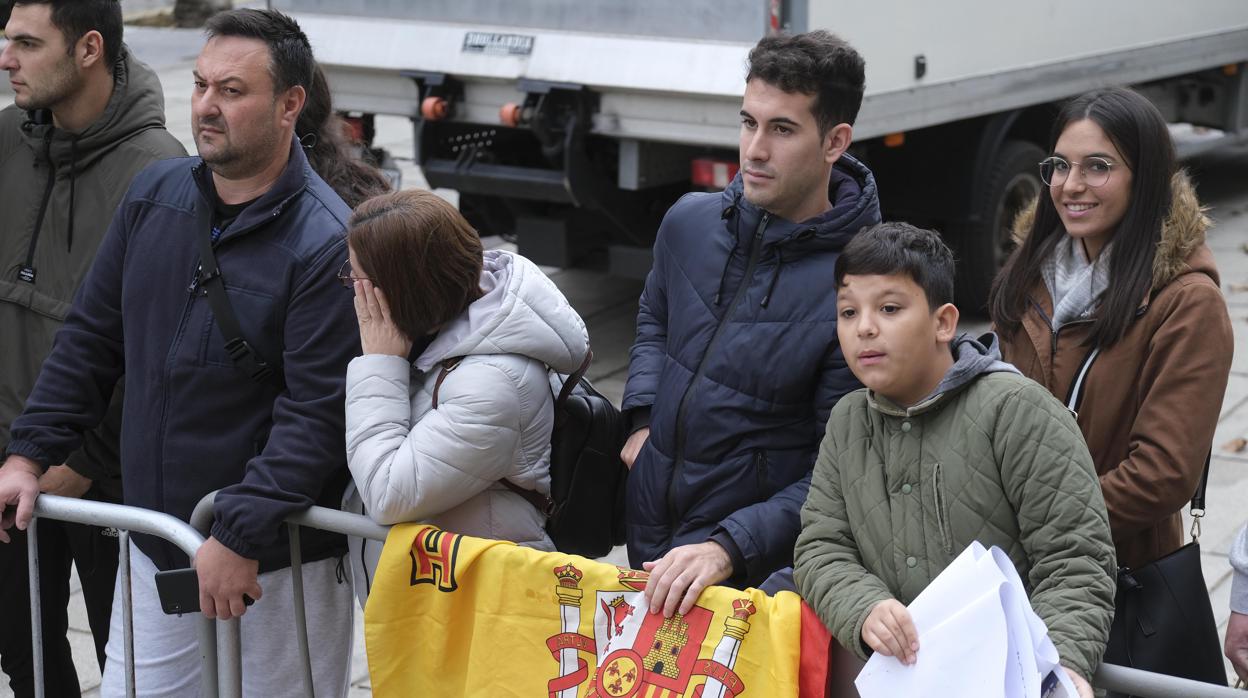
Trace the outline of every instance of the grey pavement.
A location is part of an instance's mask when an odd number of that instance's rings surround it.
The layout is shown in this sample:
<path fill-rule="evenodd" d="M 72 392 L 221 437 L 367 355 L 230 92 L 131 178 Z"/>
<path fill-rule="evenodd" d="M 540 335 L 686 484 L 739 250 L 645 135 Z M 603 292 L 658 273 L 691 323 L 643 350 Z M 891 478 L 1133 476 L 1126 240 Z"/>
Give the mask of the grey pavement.
<path fill-rule="evenodd" d="M 1233 369 L 1214 444 L 1214 455 L 1202 541 L 1204 570 L 1218 622 L 1223 630 L 1227 621 L 1230 573 L 1226 555 L 1235 533 L 1248 515 L 1241 503 L 1248 495 L 1248 452 L 1227 452 L 1221 447 L 1236 438 L 1248 436 L 1248 188 L 1248 147 L 1210 154 L 1188 164 L 1199 184 L 1201 197 L 1216 223 L 1208 242 L 1216 254 L 1237 339 Z M 622 395 L 641 284 L 636 281 L 612 278 L 595 271 L 550 269 L 546 270 L 586 320 L 596 356 L 588 376 L 603 393 L 618 402 Z M 198 31 L 127 27 L 127 41 L 137 56 L 158 71 L 165 90 L 168 128 L 190 152 L 195 152 L 190 130 L 191 69 L 203 39 Z M 98 696 L 99 675 L 76 575 L 72 583 L 70 637 L 85 696 Z M 387 148 L 396 158 L 405 186 L 424 186 L 424 181 L 412 160 L 412 127 L 405 119 L 378 117 L 376 145 Z M 362 631 L 362 613 L 356 613 L 351 698 L 370 695 Z M 128 13 L 163 4 L 157 0 L 124 0 Z M 967 318 L 963 323 L 966 330 L 978 332 L 988 328 L 983 319 Z M 12 102 L 6 80 L 0 80 L 0 109 Z M 607 558 L 612 562 L 625 563 L 622 548 Z M 0 698 L 11 696 L 6 682 L 0 680 Z M 457 201 L 455 192 L 440 191 L 448 200 Z M 488 239 L 487 246 L 503 246 L 502 240 Z"/>

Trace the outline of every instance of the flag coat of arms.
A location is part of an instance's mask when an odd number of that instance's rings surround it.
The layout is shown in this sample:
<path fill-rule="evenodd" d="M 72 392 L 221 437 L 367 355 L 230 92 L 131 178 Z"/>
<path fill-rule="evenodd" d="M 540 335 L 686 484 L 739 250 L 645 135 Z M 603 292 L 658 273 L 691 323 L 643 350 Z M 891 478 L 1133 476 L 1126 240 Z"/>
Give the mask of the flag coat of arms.
<path fill-rule="evenodd" d="M 420 523 L 394 526 L 385 545 L 365 609 L 365 634 L 373 693 L 378 696 L 542 696 L 553 698 L 730 698 L 754 696 L 808 698 L 824 695 L 829 636 L 813 612 L 795 594 L 783 592 L 773 597 L 754 589 L 707 588 L 689 613 L 668 618 L 649 612 L 644 595 L 648 574 L 561 553 L 543 553 L 504 542 L 462 536 Z"/>

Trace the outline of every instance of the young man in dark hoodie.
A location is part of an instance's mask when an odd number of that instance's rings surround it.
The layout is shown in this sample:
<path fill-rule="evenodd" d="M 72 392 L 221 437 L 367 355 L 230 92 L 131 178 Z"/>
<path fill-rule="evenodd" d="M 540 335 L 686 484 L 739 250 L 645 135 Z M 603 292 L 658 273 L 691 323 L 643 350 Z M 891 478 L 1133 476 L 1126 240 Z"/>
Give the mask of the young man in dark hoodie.
<path fill-rule="evenodd" d="M 631 469 L 627 491 L 627 540 L 631 564 L 651 571 L 647 594 L 653 612 L 686 612 L 709 584 L 757 585 L 790 563 L 819 439 L 831 408 L 842 395 L 860 386 L 845 364 L 836 336 L 835 289 L 830 272 L 838 253 L 860 228 L 880 221 L 876 185 L 870 170 L 846 154 L 864 88 L 864 61 L 850 45 L 825 31 L 806 34 L 763 38 L 751 52 L 741 112 L 740 173 L 723 193 L 687 195 L 668 212 L 657 235 L 652 269 L 643 292 L 623 405 L 635 427 L 621 455 Z"/>
<path fill-rule="evenodd" d="M 17 417 L 111 219 L 133 176 L 152 161 L 186 154 L 180 144 L 164 128 L 163 91 L 154 72 L 133 57 L 123 44 L 121 8 L 117 0 L 18 0 L 6 25 L 7 44 L 0 53 L 0 70 L 6 70 L 16 104 L 0 111 L 0 318 L 0 446 L 8 443 L 10 423 Z M 40 528 L 40 562 L 45 671 L 48 696 L 78 695 L 78 682 L 66 633 L 71 562 L 76 563 L 100 668 L 103 664 L 117 560 L 116 531 L 48 520 Z M 40 476 L 41 491 L 114 503 L 122 500 L 118 451 L 121 398 L 118 390 L 105 423 L 84 435 L 82 447 Z M 32 695 L 33 685 L 27 557 L 24 533 L 18 533 L 14 545 L 0 546 L 0 662 L 17 696 Z"/>
<path fill-rule="evenodd" d="M 955 336 L 959 314 L 953 303 L 954 258 L 937 233 L 890 221 L 859 233 L 835 264 L 839 337 L 849 366 L 866 387 L 843 398 L 833 410 L 815 467 L 795 552 L 795 577 L 801 593 L 844 648 L 864 661 L 873 650 L 912 665 L 923 644 L 906 606 L 972 542 L 999 547 L 1010 557 L 1081 698 L 1093 698 L 1088 682 L 1100 661 L 1113 615 L 1116 567 L 1106 511 L 1091 457 L 1072 414 L 1045 389 L 1002 361 L 996 337 Z M 857 675 L 834 657 L 842 680 Z"/>

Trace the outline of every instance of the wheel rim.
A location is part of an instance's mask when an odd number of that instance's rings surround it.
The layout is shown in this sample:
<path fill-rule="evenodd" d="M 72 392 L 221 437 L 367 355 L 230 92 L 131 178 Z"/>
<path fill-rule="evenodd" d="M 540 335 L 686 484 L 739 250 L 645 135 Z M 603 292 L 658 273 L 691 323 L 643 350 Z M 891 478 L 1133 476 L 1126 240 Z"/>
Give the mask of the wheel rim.
<path fill-rule="evenodd" d="M 1014 220 L 1020 211 L 1039 195 L 1041 187 L 1038 177 L 1030 173 L 1017 173 L 1005 186 L 996 211 L 995 229 L 997 238 L 995 248 L 995 259 L 998 269 L 1005 261 L 1014 248 L 1012 229 Z"/>

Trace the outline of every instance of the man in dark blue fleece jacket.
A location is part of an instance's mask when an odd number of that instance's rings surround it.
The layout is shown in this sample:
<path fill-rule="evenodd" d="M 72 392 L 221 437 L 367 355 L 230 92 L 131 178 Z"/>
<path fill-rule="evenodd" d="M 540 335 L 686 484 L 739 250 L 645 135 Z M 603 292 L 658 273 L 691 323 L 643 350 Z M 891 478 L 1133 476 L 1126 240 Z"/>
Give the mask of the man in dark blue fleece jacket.
<path fill-rule="evenodd" d="M 864 62 L 851 46 L 825 31 L 799 35 L 766 37 L 751 51 L 741 114 L 740 173 L 722 194 L 690 194 L 674 205 L 662 222 L 654 248 L 654 265 L 643 292 L 623 405 L 635 428 L 621 455 L 631 468 L 627 491 L 627 539 L 630 563 L 652 572 L 647 594 L 653 612 L 687 612 L 705 586 L 712 584 L 756 585 L 791 563 L 813 464 L 830 410 L 841 396 L 859 387 L 841 355 L 836 333 L 836 300 L 832 269 L 839 251 L 858 230 L 881 220 L 874 178 L 866 167 L 846 154 L 864 88 Z"/>
<path fill-rule="evenodd" d="M 65 459 L 104 415 L 113 386 L 124 373 L 126 395 L 121 436 L 124 502 L 187 519 L 199 498 L 218 489 L 211 535 L 194 558 L 204 614 L 224 619 L 243 615 L 244 692 L 248 695 L 301 695 L 296 644 L 287 635 L 291 619 L 289 553 L 283 520 L 313 504 L 336 506 L 346 485 L 343 401 L 346 364 L 360 351 L 350 294 L 341 287 L 335 274 L 347 257 L 344 234 L 349 208 L 310 167 L 293 131 L 312 78 L 312 52 L 296 23 L 275 11 L 240 10 L 217 15 L 207 23 L 208 40 L 195 66 L 192 120 L 199 157 L 161 161 L 138 174 L 121 204 L 21 416 L 14 422 L 0 479 L 0 502 L 8 505 L 0 525 L 24 528 L 33 505 L 35 474 Z M 184 567 L 187 557 L 154 538 L 138 537 L 133 553 L 136 683 L 139 695 L 193 694 L 200 677 L 195 621 L 162 615 L 152 581 L 155 570 Z M 345 539 L 307 530 L 301 539 L 314 679 L 325 694 L 345 694 L 350 649 L 352 596 L 337 571 Z M 267 380 L 236 364 L 204 286 L 216 281 L 200 254 L 200 237 L 210 236 L 226 294 L 246 343 L 275 373 Z M 105 696 L 122 693 L 120 605 L 116 603 L 102 689 Z M 244 594 L 257 601 L 246 610 Z"/>

